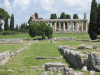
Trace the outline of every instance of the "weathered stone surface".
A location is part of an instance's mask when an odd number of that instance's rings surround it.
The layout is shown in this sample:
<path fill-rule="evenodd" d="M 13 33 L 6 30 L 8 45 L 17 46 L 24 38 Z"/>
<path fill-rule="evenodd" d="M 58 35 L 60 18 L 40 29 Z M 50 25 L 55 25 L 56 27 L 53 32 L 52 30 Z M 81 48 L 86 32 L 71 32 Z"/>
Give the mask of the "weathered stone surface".
<path fill-rule="evenodd" d="M 4 51 L 6 52 L 0 53 L 0 66 L 5 64 L 6 63 L 7 63 L 10 58 L 10 52 L 8 51 Z"/>
<path fill-rule="evenodd" d="M 95 71 L 91 70 L 88 72 L 92 75 L 95 74 Z"/>
<path fill-rule="evenodd" d="M 57 38 L 56 36 L 56 38 L 52 38 L 52 40 L 57 41 L 65 41 L 76 40 L 76 38 L 74 37 L 61 37 L 63 38 L 59 37 Z"/>
<path fill-rule="evenodd" d="M 98 45 L 92 45 L 93 50 L 94 49 L 97 49 Z"/>
<path fill-rule="evenodd" d="M 87 66 L 85 66 L 80 70 L 83 71 L 88 71 L 87 68 Z"/>
<path fill-rule="evenodd" d="M 88 49 L 92 49 L 92 47 L 93 46 L 89 45 L 85 48 Z"/>
<path fill-rule="evenodd" d="M 22 40 L 18 38 L 14 39 L 1 39 L 2 43 L 1 41 L 0 44 L 10 44 L 19 43 L 23 43 L 23 40 Z"/>
<path fill-rule="evenodd" d="M 58 59 L 58 57 L 43 57 L 38 56 L 38 57 L 35 58 L 39 59 Z"/>
<path fill-rule="evenodd" d="M 86 45 L 82 45 L 84 44 L 80 45 L 79 44 L 78 49 L 86 49 Z"/>

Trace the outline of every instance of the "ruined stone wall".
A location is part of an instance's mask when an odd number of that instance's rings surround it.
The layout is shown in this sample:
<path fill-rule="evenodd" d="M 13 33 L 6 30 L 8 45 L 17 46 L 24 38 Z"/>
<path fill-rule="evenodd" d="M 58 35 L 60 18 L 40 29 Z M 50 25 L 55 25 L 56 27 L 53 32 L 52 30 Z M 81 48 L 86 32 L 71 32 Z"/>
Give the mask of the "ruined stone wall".
<path fill-rule="evenodd" d="M 73 49 L 71 49 L 66 46 L 58 46 L 60 53 L 63 54 L 67 61 L 69 61 L 74 67 L 78 68 L 82 68 L 83 66 L 87 66 L 88 70 L 89 70 L 99 71 L 100 73 L 100 52 L 97 52 L 93 51 L 95 52 L 91 52 L 83 51 L 84 52 L 80 51 L 76 51 Z"/>
<path fill-rule="evenodd" d="M 0 66 L 5 64 L 6 63 L 7 63 L 10 58 L 10 52 L 9 51 L 5 51 L 5 52 L 0 53 Z"/>
<path fill-rule="evenodd" d="M 83 60 L 85 55 L 86 57 L 86 54 L 85 54 L 80 51 L 74 51 L 74 49 L 70 48 L 69 48 L 66 46 L 60 46 L 58 47 L 60 52 L 62 53 L 60 54 L 63 54 L 67 61 L 68 60 L 74 67 L 78 68 L 82 68 L 84 64 Z"/>

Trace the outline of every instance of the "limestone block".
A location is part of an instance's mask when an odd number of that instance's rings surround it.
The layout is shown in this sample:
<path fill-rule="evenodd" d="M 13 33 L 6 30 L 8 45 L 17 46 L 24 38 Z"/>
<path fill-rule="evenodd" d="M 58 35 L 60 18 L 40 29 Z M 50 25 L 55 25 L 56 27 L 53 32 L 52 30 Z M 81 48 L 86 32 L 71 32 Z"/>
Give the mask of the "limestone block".
<path fill-rule="evenodd" d="M 93 46 L 89 45 L 85 48 L 88 49 L 92 49 L 92 47 Z"/>
<path fill-rule="evenodd" d="M 80 70 L 83 71 L 88 71 L 87 68 L 87 66 L 85 66 Z"/>
<path fill-rule="evenodd" d="M 95 71 L 91 70 L 88 72 L 92 75 L 95 74 Z"/>
<path fill-rule="evenodd" d="M 97 49 L 98 45 L 92 45 L 93 50 L 94 49 Z"/>

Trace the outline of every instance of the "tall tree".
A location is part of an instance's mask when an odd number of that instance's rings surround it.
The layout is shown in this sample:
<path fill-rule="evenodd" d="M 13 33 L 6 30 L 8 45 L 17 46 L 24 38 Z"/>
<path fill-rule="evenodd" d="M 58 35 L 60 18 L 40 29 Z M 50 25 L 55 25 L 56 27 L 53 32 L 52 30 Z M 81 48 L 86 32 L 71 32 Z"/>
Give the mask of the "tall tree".
<path fill-rule="evenodd" d="M 13 31 L 14 31 L 14 15 L 12 13 L 10 20 L 10 30 Z"/>
<path fill-rule="evenodd" d="M 66 16 L 66 19 L 71 19 L 71 17 L 68 13 Z"/>
<path fill-rule="evenodd" d="M 97 34 L 100 35 L 100 4 L 98 4 L 97 11 L 98 15 L 97 20 L 97 30 L 98 28 Z"/>
<path fill-rule="evenodd" d="M 4 28 L 6 31 L 8 27 L 7 20 L 10 18 L 10 17 L 7 11 L 6 11 L 2 8 L 0 8 L 0 19 L 5 20 L 3 21 L 7 21 L 5 22 L 7 24 L 4 24 Z M 6 29 L 6 27 L 7 27 L 7 28 Z"/>
<path fill-rule="evenodd" d="M 35 13 L 35 18 L 38 19 L 38 13 Z"/>
<path fill-rule="evenodd" d="M 2 24 L 1 22 L 0 25 L 0 33 L 2 30 L 2 26 L 1 28 Z"/>
<path fill-rule="evenodd" d="M 89 28 L 88 32 L 90 37 L 90 39 L 95 40 L 97 37 L 97 29 L 98 31 L 97 26 L 97 14 L 98 16 L 97 11 L 97 4 L 96 0 L 92 0 L 91 10 L 90 17 Z"/>
<path fill-rule="evenodd" d="M 65 12 L 62 12 L 60 16 L 60 19 L 66 19 Z"/>
<path fill-rule="evenodd" d="M 76 14 L 74 14 L 73 17 L 73 19 L 79 19 L 78 15 Z"/>
<path fill-rule="evenodd" d="M 9 30 L 8 23 L 8 18 L 5 19 L 4 29 L 5 31 Z"/>
<path fill-rule="evenodd" d="M 18 32 L 18 25 L 17 23 L 15 28 L 16 32 Z"/>

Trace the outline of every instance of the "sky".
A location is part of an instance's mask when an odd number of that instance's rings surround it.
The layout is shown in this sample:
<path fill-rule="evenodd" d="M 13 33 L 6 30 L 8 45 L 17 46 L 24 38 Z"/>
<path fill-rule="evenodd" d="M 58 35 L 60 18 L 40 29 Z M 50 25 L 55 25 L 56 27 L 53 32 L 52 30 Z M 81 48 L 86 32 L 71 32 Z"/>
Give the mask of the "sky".
<path fill-rule="evenodd" d="M 77 14 L 79 18 L 80 19 L 84 19 L 84 14 L 86 11 L 87 15 L 87 19 L 89 23 L 90 18 L 90 14 L 91 4 L 92 0 L 0 0 L 0 8 L 6 9 L 4 10 L 7 11 L 10 16 L 13 14 L 14 14 L 14 26 L 15 28 L 17 23 L 19 26 L 23 23 L 25 23 L 23 22 L 27 23 L 31 15 L 31 13 L 36 13 L 34 12 L 38 13 L 38 17 L 40 18 L 42 17 L 44 19 L 50 19 L 50 15 L 53 13 L 56 13 L 58 18 L 59 16 L 60 18 L 61 13 L 64 12 L 66 13 L 64 14 L 68 14 L 71 15 L 71 19 L 73 19 L 73 14 Z M 99 4 L 100 0 L 96 0 Z M 4 23 L 2 26 L 3 30 L 4 28 Z M 9 25 L 10 23 L 10 18 L 9 20 Z M 2 22 L 4 22 L 3 20 Z"/>

